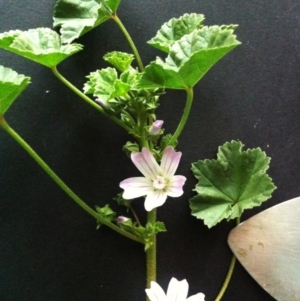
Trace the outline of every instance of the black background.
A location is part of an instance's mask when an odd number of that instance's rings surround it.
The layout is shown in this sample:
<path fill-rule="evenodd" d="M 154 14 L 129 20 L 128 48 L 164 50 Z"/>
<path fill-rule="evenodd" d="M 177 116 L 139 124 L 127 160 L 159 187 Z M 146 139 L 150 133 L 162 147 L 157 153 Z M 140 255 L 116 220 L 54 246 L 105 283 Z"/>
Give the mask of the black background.
<path fill-rule="evenodd" d="M 165 55 L 146 44 L 165 21 L 186 13 L 197 12 L 206 15 L 206 25 L 239 24 L 237 35 L 242 44 L 218 63 L 196 87 L 192 113 L 180 139 L 179 149 L 184 154 L 177 173 L 188 177 L 184 196 L 178 199 L 170 199 L 158 211 L 159 220 L 165 221 L 168 232 L 158 235 L 158 283 L 165 289 L 172 276 L 182 279 L 186 278 L 190 285 L 190 295 L 199 292 L 205 293 L 207 301 L 214 300 L 223 282 L 230 262 L 231 254 L 226 242 L 227 236 L 235 222 L 222 222 L 209 231 L 201 221 L 191 217 L 188 202 L 196 182 L 190 171 L 190 164 L 200 159 L 215 158 L 218 146 L 233 139 L 239 139 L 249 148 L 260 147 L 272 158 L 269 173 L 278 188 L 270 199 L 259 208 L 245 211 L 244 219 L 285 200 L 299 196 L 299 188 L 300 72 L 300 3 L 295 0 L 256 0 L 248 1 L 226 0 L 185 0 L 145 1 L 123 0 L 117 13 L 133 37 L 145 63 L 149 63 L 157 55 Z M 0 240 L 0 299 L 4 301 L 52 301 L 145 300 L 145 256 L 142 246 L 118 235 L 104 227 L 97 231 L 95 221 L 75 204 L 48 177 L 26 153 L 4 131 L 0 131 Z M 13 105 L 6 115 L 7 121 L 41 156 L 71 188 L 91 206 L 113 204 L 111 198 L 119 192 L 118 182 L 139 172 L 121 150 L 128 137 L 123 130 L 82 101 L 58 81 L 48 69 L 7 52 L 0 51 L 0 64 L 32 77 L 32 83 Z M 109 50 L 131 51 L 124 38 L 114 22 L 108 22 L 81 38 L 79 42 L 85 45 L 85 50 L 71 57 L 60 65 L 58 70 L 80 89 L 90 71 L 107 66 L 101 57 Z M 0 31 L 46 27 L 52 27 L 52 13 L 55 0 L 7 1 L 0 0 Z M 242 300 L 274 300 L 262 290 L 238 263 L 223 301 Z M 157 118 L 164 119 L 167 133 L 174 131 L 181 115 L 185 100 L 185 93 L 169 90 L 162 98 Z M 135 201 L 134 207 L 143 217 L 143 201 Z"/>

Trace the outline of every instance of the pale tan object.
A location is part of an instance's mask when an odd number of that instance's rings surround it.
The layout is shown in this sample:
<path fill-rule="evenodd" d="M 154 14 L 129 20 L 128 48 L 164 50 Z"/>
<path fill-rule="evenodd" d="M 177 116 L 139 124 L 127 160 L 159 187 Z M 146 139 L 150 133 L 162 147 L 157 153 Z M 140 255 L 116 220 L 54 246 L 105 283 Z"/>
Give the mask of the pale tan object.
<path fill-rule="evenodd" d="M 300 197 L 298 197 L 275 206 L 256 215 L 234 228 L 230 233 L 228 239 L 228 243 L 231 249 L 239 261 L 254 279 L 273 297 L 279 301 L 300 301 Z"/>

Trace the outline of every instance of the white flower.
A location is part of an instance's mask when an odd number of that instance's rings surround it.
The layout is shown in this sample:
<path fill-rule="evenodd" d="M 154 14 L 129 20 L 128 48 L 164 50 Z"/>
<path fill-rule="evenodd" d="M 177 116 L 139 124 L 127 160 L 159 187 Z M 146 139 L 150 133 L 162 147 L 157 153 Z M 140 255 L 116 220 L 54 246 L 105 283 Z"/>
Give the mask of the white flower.
<path fill-rule="evenodd" d="M 183 193 L 182 188 L 186 180 L 185 176 L 174 175 L 179 163 L 182 154 L 181 152 L 177 152 L 169 145 L 164 151 L 160 166 L 158 164 L 149 149 L 143 148 L 141 152 L 132 152 L 131 157 L 132 161 L 139 170 L 145 177 L 134 177 L 123 180 L 120 184 L 120 187 L 124 189 L 123 198 L 126 199 L 134 199 L 142 196 L 146 196 L 145 203 L 145 209 L 148 211 L 160 206 L 165 203 L 167 196 L 174 197 L 180 197 Z"/>
<path fill-rule="evenodd" d="M 168 286 L 167 295 L 163 290 L 157 283 L 152 281 L 151 283 L 151 287 L 150 288 L 145 290 L 147 294 L 149 299 L 152 301 L 205 301 L 205 296 L 203 293 L 199 293 L 188 298 L 187 299 L 188 292 L 188 288 L 189 286 L 186 280 L 179 281 L 175 278 L 172 278 Z"/>

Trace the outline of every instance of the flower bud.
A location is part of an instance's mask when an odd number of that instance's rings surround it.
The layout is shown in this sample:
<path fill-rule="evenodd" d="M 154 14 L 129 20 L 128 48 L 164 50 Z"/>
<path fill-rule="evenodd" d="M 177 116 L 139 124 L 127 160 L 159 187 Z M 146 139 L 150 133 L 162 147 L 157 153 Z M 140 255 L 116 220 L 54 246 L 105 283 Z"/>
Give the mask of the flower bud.
<path fill-rule="evenodd" d="M 97 98 L 96 100 L 95 98 L 95 102 L 101 106 L 104 110 L 110 110 L 110 107 L 108 103 L 104 101 L 100 100 L 102 99 Z"/>
<path fill-rule="evenodd" d="M 161 129 L 164 122 L 163 120 L 156 120 L 152 125 L 149 130 L 149 134 L 152 136 L 154 136 L 158 135 Z"/>
<path fill-rule="evenodd" d="M 117 220 L 119 223 L 123 223 L 129 220 L 127 217 L 122 216 L 118 216 Z"/>

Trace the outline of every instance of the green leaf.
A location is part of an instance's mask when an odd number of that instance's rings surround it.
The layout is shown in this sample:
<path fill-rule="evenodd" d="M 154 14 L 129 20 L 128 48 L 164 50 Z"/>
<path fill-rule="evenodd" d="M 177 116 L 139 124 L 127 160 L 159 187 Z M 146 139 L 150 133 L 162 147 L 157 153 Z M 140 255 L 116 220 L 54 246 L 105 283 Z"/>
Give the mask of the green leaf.
<path fill-rule="evenodd" d="M 109 221 L 110 221 L 110 222 L 115 220 L 116 214 L 110 207 L 108 204 L 103 207 L 96 206 L 96 212 L 102 216 L 104 218 Z"/>
<path fill-rule="evenodd" d="M 11 31 L 1 34 L 0 35 L 0 48 L 10 51 L 24 57 L 51 68 L 57 65 L 62 61 L 68 57 L 82 49 L 82 45 L 76 44 L 62 45 L 60 40 L 60 36 L 54 31 L 48 28 L 38 28 L 36 29 L 31 29 L 27 31 Z"/>
<path fill-rule="evenodd" d="M 147 251 L 153 244 L 153 236 L 159 233 L 160 232 L 165 232 L 167 231 L 163 222 L 157 221 L 154 223 L 152 223 L 148 222 L 145 227 L 145 230 L 143 236 L 145 243 L 145 251 Z"/>
<path fill-rule="evenodd" d="M 173 18 L 167 22 L 163 24 L 161 28 L 157 33 L 155 37 L 151 39 L 148 43 L 154 47 L 168 53 L 172 44 L 176 41 L 180 39 L 185 35 L 190 33 L 196 29 L 202 28 L 202 24 L 205 19 L 204 15 L 200 14 L 193 13 L 191 14 L 185 14 L 179 18 Z"/>
<path fill-rule="evenodd" d="M 195 30 L 189 34 L 185 35 L 179 40 L 173 43 L 170 48 L 170 52 L 165 61 L 159 58 L 146 67 L 138 86 L 140 88 L 158 88 L 185 89 L 193 87 L 206 73 L 213 65 L 234 48 L 240 44 L 233 32 L 236 26 L 230 25 L 228 26 L 219 26 L 203 27 L 199 30 Z"/>
<path fill-rule="evenodd" d="M 131 200 L 133 199 L 129 200 L 123 198 L 123 193 L 118 193 L 116 197 L 113 198 L 113 200 L 114 200 L 119 204 L 117 205 L 123 206 L 127 208 L 129 208 L 133 200 Z"/>
<path fill-rule="evenodd" d="M 0 66 L 0 115 L 3 115 L 11 105 L 14 101 L 30 83 L 30 77 L 29 77 L 19 74 L 11 69 Z"/>
<path fill-rule="evenodd" d="M 90 80 L 84 85 L 84 93 L 89 94 L 93 94 L 93 96 L 98 98 L 104 102 L 108 102 L 109 100 L 113 100 L 117 97 L 124 95 L 131 89 L 130 85 L 118 79 L 118 75 L 116 69 L 108 67 L 110 68 L 102 69 L 91 73 L 87 78 Z"/>
<path fill-rule="evenodd" d="M 122 72 L 126 71 L 130 66 L 132 62 L 134 59 L 134 55 L 122 52 L 114 51 L 115 52 L 110 52 L 103 56 L 104 60 L 105 60 L 111 64 L 117 69 Z"/>
<path fill-rule="evenodd" d="M 139 152 L 140 149 L 138 144 L 135 142 L 127 141 L 125 145 L 124 144 L 123 149 L 128 157 L 130 157 L 131 153 L 134 152 Z"/>
<path fill-rule="evenodd" d="M 263 202 L 270 198 L 272 193 L 276 188 L 271 179 L 266 173 L 270 160 L 260 148 L 242 151 L 243 145 L 241 142 L 233 141 L 224 144 L 218 151 L 217 160 L 210 160 L 198 161 L 192 165 L 192 170 L 195 176 L 199 181 L 195 189 L 198 195 L 190 199 L 190 207 L 192 210 L 192 215 L 200 219 L 203 219 L 205 224 L 210 228 L 215 225 L 223 219 L 233 219 L 239 217 L 245 209 L 249 209 L 259 205 Z"/>
<path fill-rule="evenodd" d="M 78 0 L 58 0 L 55 6 L 54 17 L 54 27 L 60 26 L 61 28 L 62 41 L 65 43 L 71 43 L 74 39 L 78 38 L 92 29 L 106 21 L 112 17 L 116 12 L 121 1 L 122 0 L 84 0 L 86 1 Z"/>

